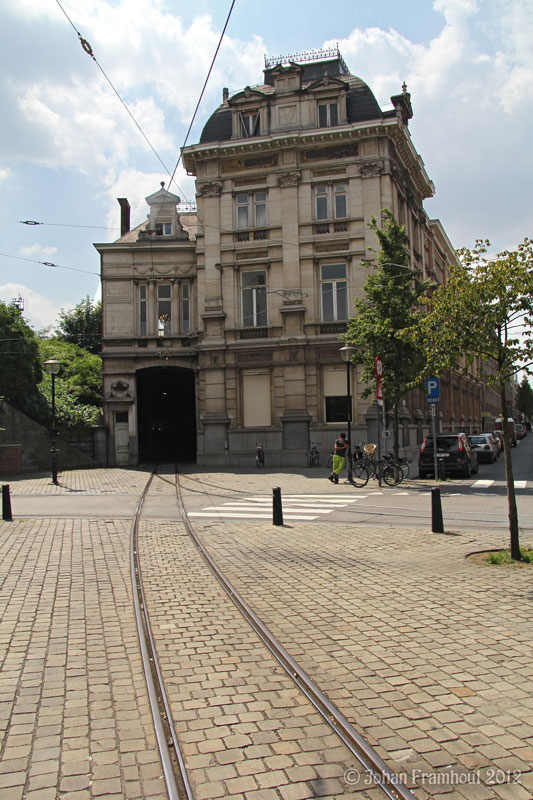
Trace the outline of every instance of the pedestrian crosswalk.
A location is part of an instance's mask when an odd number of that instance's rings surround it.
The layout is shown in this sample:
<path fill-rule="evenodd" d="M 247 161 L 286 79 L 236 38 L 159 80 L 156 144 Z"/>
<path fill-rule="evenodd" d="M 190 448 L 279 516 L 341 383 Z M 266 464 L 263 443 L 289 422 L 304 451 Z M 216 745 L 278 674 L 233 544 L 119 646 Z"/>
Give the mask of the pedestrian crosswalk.
<path fill-rule="evenodd" d="M 481 479 L 483 480 L 478 480 L 471 484 L 470 488 L 477 489 L 483 489 L 492 487 L 495 483 L 498 483 L 494 480 Z M 527 489 L 527 480 L 517 480 L 513 482 L 516 489 Z M 498 482 L 503 484 L 501 485 L 505 485 L 505 482 Z"/>
<path fill-rule="evenodd" d="M 367 495 L 348 496 L 314 495 L 283 495 L 282 503 L 284 519 L 296 521 L 313 521 L 324 515 L 330 514 L 334 511 L 351 505 L 362 499 L 366 499 Z M 214 517 L 222 519 L 272 519 L 272 497 L 259 496 L 255 497 L 249 497 L 243 500 L 231 500 L 216 506 L 208 506 L 199 511 L 187 513 L 190 518 L 197 518 Z"/>

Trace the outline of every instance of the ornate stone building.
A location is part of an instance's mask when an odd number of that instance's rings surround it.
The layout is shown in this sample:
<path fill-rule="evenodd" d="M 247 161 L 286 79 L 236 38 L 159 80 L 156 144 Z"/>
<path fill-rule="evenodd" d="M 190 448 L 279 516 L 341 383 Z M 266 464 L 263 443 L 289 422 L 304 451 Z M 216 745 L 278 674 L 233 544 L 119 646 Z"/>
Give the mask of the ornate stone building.
<path fill-rule="evenodd" d="M 406 226 L 411 263 L 421 274 L 442 281 L 454 254 L 441 224 L 428 218 L 422 203 L 435 189 L 411 140 L 408 124 L 413 112 L 406 85 L 383 111 L 367 85 L 350 73 L 338 51 L 320 52 L 265 62 L 264 83 L 230 96 L 224 89 L 222 103 L 207 121 L 198 144 L 183 149 L 183 164 L 196 179 L 197 213 L 184 213 L 177 196 L 162 188 L 148 198 L 148 221 L 130 232 L 128 200 L 122 199 L 122 236 L 116 243 L 95 245 L 101 254 L 104 315 L 103 349 L 105 414 L 110 434 L 110 463 L 133 464 L 141 460 L 195 460 L 201 464 L 252 464 L 257 442 L 264 442 L 268 465 L 302 465 L 310 439 L 319 441 L 325 450 L 346 418 L 346 368 L 338 353 L 355 297 L 361 294 L 376 241 L 367 221 L 386 207 Z M 365 439 L 374 411 L 364 400 L 357 366 L 352 369 L 354 440 Z M 414 396 L 405 410 L 404 447 L 415 446 L 427 417 L 423 397 Z M 453 380 L 449 380 L 448 418 L 460 401 L 472 426 L 481 415 L 479 382 L 473 377 L 466 395 L 455 398 Z"/>

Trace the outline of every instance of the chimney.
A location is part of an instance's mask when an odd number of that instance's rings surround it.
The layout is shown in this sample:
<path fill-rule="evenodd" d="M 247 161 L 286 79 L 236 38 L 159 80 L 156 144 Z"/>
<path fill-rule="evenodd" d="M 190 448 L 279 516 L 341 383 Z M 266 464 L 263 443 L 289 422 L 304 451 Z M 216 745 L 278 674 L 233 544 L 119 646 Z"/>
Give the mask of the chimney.
<path fill-rule="evenodd" d="M 229 98 L 229 89 L 227 88 L 223 88 L 223 102 L 227 102 Z"/>
<path fill-rule="evenodd" d="M 121 208 L 121 237 L 130 231 L 130 210 L 131 208 L 127 198 L 117 198 Z"/>

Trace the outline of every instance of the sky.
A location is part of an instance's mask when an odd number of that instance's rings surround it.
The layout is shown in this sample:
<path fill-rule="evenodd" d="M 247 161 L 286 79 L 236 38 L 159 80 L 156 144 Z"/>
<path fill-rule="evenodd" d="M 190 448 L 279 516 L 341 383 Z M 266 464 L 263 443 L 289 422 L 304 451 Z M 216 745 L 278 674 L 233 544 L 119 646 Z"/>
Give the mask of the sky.
<path fill-rule="evenodd" d="M 178 166 L 173 184 L 168 186 L 231 6 L 229 0 L 2 0 L 0 64 L 0 300 L 23 297 L 25 318 L 37 331 L 55 326 L 60 309 L 68 310 L 86 297 L 99 298 L 99 257 L 92 243 L 113 241 L 120 235 L 118 197 L 127 197 L 132 207 L 132 226 L 145 221 L 148 211 L 144 198 L 159 189 L 161 180 L 184 201 L 194 200 L 194 181 Z M 264 58 L 338 46 L 351 72 L 367 82 L 382 107 L 406 82 L 415 114 L 409 124 L 412 140 L 437 191 L 425 204 L 429 216 L 440 219 L 454 247 L 472 247 L 477 238 L 489 238 L 494 252 L 513 248 L 533 232 L 531 203 L 533 103 L 533 19 L 531 0 L 373 0 L 338 0 L 334 5 L 316 0 L 235 1 L 228 26 L 187 143 L 198 143 L 203 125 L 221 101 L 223 86 L 233 92 L 262 82 Z M 82 49 L 77 32 L 90 44 L 98 64 Z M 42 224 L 24 225 L 28 219 Z"/>

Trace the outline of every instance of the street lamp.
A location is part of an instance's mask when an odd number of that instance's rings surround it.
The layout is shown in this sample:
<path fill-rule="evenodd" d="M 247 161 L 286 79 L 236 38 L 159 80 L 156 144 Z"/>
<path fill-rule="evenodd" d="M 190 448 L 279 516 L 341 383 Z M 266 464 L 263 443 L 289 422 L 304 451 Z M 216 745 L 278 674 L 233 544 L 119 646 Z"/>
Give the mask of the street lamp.
<path fill-rule="evenodd" d="M 58 486 L 57 471 L 57 460 L 56 437 L 57 437 L 56 422 L 55 393 L 55 376 L 59 373 L 61 362 L 55 359 L 50 359 L 45 362 L 44 365 L 47 372 L 51 375 L 52 381 L 52 428 L 51 432 L 52 440 L 52 446 L 51 450 L 52 454 L 52 483 Z"/>
<path fill-rule="evenodd" d="M 339 350 L 342 359 L 346 364 L 346 375 L 347 379 L 346 402 L 347 433 L 348 445 L 348 480 L 351 482 L 353 478 L 352 465 L 351 432 L 352 404 L 351 399 L 351 360 L 355 352 L 355 348 L 348 344 Z"/>

